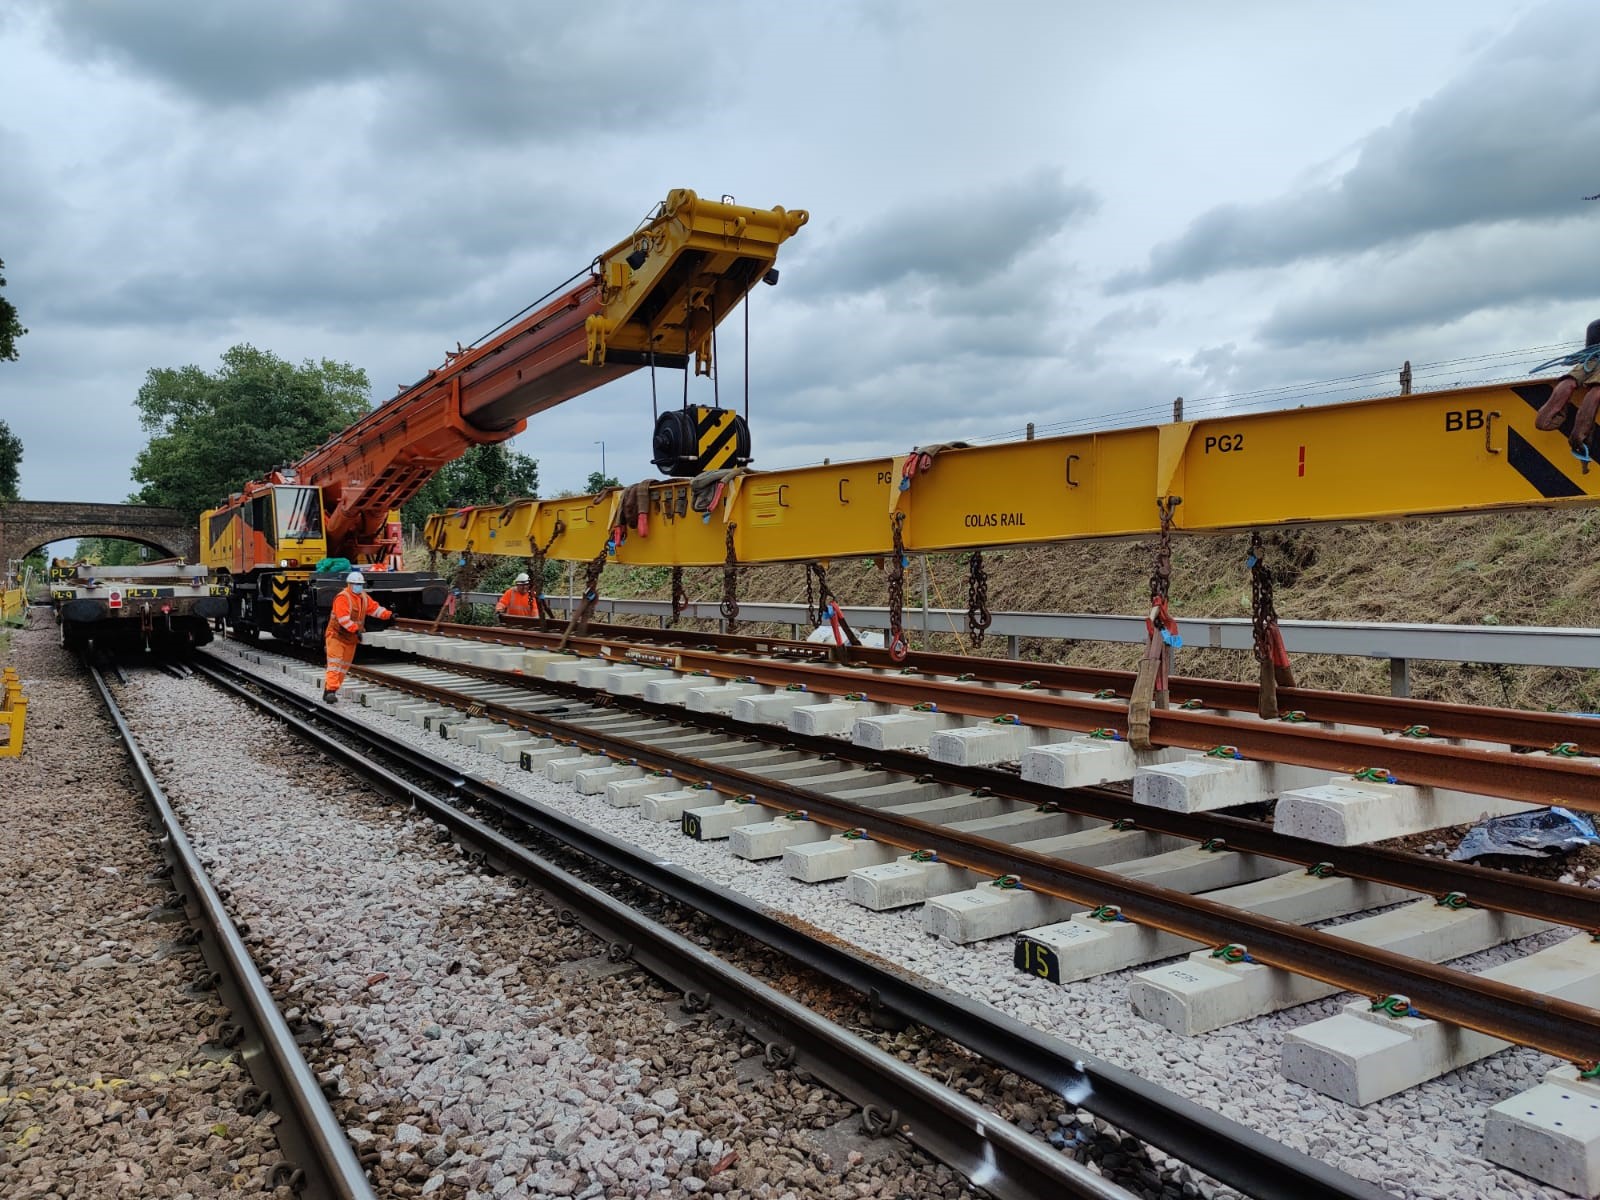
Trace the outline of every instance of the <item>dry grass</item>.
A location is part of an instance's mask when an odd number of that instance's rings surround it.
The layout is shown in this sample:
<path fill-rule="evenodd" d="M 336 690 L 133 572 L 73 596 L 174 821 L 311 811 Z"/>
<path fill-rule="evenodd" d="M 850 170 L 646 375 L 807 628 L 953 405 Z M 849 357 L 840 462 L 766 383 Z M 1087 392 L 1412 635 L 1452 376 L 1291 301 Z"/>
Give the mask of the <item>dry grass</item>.
<path fill-rule="evenodd" d="M 1600 564 L 1587 551 L 1599 518 L 1584 512 L 1530 512 L 1388 524 L 1275 531 L 1267 536 L 1267 560 L 1277 574 L 1277 606 L 1283 619 L 1525 625 L 1585 625 L 1600 582 Z M 1132 541 L 1029 547 L 987 554 L 991 609 L 1046 612 L 1134 613 L 1148 602 L 1151 544 Z M 1600 710 L 1600 682 L 1587 670 L 1417 662 L 1412 669 L 1413 693 L 1420 697 L 1545 709 Z M 1245 536 L 1181 538 L 1174 547 L 1172 610 L 1180 616 L 1244 617 L 1250 613 Z M 1296 661 L 1297 678 L 1306 686 L 1381 693 L 1388 690 L 1388 661 L 1307 655 Z M 1133 646 L 1023 640 L 1022 658 L 1131 669 L 1139 652 Z M 740 596 L 772 602 L 803 602 L 805 585 L 799 565 L 752 567 L 742 573 Z M 870 561 L 840 561 L 830 571 L 831 584 L 847 606 L 886 603 L 884 574 Z M 1257 667 L 1245 652 L 1184 649 L 1177 668 L 1182 674 L 1253 680 Z M 929 556 L 931 606 L 966 608 L 966 555 Z M 669 590 L 664 568 L 609 567 L 601 584 L 604 595 L 666 598 Z M 691 599 L 714 600 L 720 596 L 721 569 L 693 569 L 686 574 Z M 963 636 L 934 635 L 924 649 L 966 650 Z M 907 575 L 907 602 L 920 604 L 920 573 L 915 563 Z M 1004 654 L 1005 639 L 990 639 L 983 653 Z"/>

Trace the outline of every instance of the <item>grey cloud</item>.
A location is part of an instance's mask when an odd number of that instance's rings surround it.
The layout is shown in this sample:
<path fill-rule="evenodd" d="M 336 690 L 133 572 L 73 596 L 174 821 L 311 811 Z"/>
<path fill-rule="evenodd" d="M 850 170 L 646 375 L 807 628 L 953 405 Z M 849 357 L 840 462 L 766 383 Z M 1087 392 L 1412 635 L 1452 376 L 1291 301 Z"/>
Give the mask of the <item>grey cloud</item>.
<path fill-rule="evenodd" d="M 1281 303 L 1257 332 L 1263 343 L 1274 346 L 1292 346 L 1306 343 L 1363 341 L 1392 331 L 1447 325 L 1479 311 L 1512 308 L 1550 301 L 1587 300 L 1600 317 L 1591 257 L 1578 248 L 1600 242 L 1600 211 L 1589 215 L 1536 227 L 1516 224 L 1429 238 L 1400 255 L 1364 255 L 1334 270 L 1327 283 L 1309 294 Z M 1553 342 L 1580 335 L 1582 328 L 1551 330 L 1548 340 Z"/>
<path fill-rule="evenodd" d="M 1097 198 L 1087 187 L 1067 184 L 1058 171 L 1044 170 L 965 195 L 952 195 L 893 208 L 862 227 L 837 233 L 814 230 L 813 249 L 795 259 L 798 290 L 804 296 L 858 295 L 886 290 L 913 280 L 947 290 L 977 287 L 995 279 L 1095 207 Z"/>
<path fill-rule="evenodd" d="M 1430 232 L 1504 221 L 1545 219 L 1572 212 L 1600 183 L 1593 148 L 1600 143 L 1600 74 L 1568 67 L 1565 50 L 1574 35 L 1592 25 L 1593 9 L 1585 0 L 1559 0 L 1536 10 L 1492 44 L 1449 86 L 1362 141 L 1354 164 L 1331 183 L 1304 187 L 1263 203 L 1222 205 L 1200 215 L 1179 238 L 1155 247 L 1145 268 L 1116 276 L 1107 287 L 1114 292 L 1175 281 L 1193 281 L 1232 269 L 1280 265 L 1309 257 L 1341 255 L 1412 239 Z"/>
<path fill-rule="evenodd" d="M 618 0 L 587 0 L 583 5 L 538 7 L 465 0 L 446 6 L 427 0 L 314 0 L 288 5 L 261 4 L 251 0 L 209 0 L 199 7 L 182 0 L 145 0 L 137 4 L 55 0 L 51 8 L 60 42 L 79 58 L 111 61 L 168 86 L 202 107 L 267 108 L 317 89 L 338 89 L 369 82 L 383 85 L 384 103 L 374 115 L 375 128 L 388 140 L 416 147 L 435 141 L 569 141 L 596 136 L 596 131 L 649 119 L 659 108 L 656 96 L 682 90 L 683 62 L 694 61 L 707 68 L 699 90 L 716 89 L 719 76 L 705 61 L 712 50 L 684 22 L 653 20 L 642 30 L 637 9 Z M 649 53 L 634 52 L 647 38 Z"/>

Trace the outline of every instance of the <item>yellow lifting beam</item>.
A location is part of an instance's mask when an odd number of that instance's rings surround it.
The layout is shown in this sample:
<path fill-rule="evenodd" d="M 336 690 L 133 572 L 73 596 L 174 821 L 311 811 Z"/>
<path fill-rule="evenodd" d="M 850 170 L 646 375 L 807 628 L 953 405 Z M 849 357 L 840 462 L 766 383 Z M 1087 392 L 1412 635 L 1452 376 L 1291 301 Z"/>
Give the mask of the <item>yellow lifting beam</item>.
<path fill-rule="evenodd" d="M 1159 529 L 1159 503 L 1175 497 L 1175 532 L 1216 533 L 1287 524 L 1361 522 L 1600 503 L 1600 471 L 1575 457 L 1563 433 L 1535 429 L 1535 413 L 1550 396 L 1551 381 L 1525 381 L 1104 432 L 937 451 L 930 459 L 912 455 L 739 475 L 728 481 L 710 513 L 693 510 L 688 481 L 652 485 L 642 535 L 635 523 L 614 553 L 620 564 L 710 566 L 725 563 L 727 525 L 734 525 L 734 553 L 741 564 L 884 555 L 892 549 L 891 514 L 903 513 L 903 547 L 909 554 L 1148 534 Z M 527 557 L 542 549 L 554 560 L 592 561 L 622 521 L 622 489 L 590 497 L 518 501 L 501 508 L 468 509 L 430 516 L 424 537 L 431 549 L 451 553 Z"/>

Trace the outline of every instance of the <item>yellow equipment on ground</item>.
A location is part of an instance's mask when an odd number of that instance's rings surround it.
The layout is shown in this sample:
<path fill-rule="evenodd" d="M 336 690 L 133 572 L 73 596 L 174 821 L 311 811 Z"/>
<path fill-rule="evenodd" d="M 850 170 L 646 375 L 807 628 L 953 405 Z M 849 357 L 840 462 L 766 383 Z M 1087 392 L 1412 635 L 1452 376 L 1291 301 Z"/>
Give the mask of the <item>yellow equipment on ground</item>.
<path fill-rule="evenodd" d="M 22 695 L 20 679 L 14 667 L 6 667 L 0 674 L 0 731 L 7 732 L 7 740 L 0 742 L 0 758 L 12 758 L 21 756 L 24 740 L 27 699 Z"/>

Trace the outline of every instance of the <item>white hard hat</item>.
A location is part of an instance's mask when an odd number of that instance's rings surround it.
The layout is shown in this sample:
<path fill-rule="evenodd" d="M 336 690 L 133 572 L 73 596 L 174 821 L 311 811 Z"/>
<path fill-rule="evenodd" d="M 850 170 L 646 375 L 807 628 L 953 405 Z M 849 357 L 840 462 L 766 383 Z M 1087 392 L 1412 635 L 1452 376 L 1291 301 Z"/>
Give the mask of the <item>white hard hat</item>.
<path fill-rule="evenodd" d="M 514 582 L 518 584 L 527 583 L 530 581 L 530 575 L 526 572 L 522 572 L 517 574 Z"/>
<path fill-rule="evenodd" d="M 347 578 L 347 584 L 364 584 L 364 578 L 362 574 L 358 569 L 350 572 Z"/>

